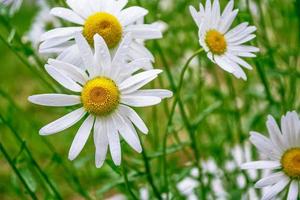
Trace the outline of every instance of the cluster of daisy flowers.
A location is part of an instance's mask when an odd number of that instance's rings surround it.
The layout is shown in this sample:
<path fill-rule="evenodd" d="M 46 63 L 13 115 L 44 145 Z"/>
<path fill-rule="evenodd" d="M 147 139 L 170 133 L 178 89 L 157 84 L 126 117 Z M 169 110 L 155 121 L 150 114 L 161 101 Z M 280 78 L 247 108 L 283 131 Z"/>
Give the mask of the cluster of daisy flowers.
<path fill-rule="evenodd" d="M 96 167 L 100 167 L 104 164 L 108 150 L 110 152 L 113 162 L 119 166 L 121 162 L 121 139 L 124 139 L 137 153 L 142 151 L 138 130 L 145 134 L 149 133 L 148 128 L 132 107 L 145 107 L 159 104 L 163 99 L 172 97 L 172 92 L 164 89 L 144 89 L 142 88 L 157 77 L 163 70 L 153 69 L 154 57 L 150 50 L 145 47 L 144 42 L 148 40 L 162 38 L 162 31 L 156 23 L 150 24 L 144 24 L 144 18 L 149 11 L 139 6 L 126 7 L 128 0 L 66 0 L 67 7 L 58 7 L 50 9 L 50 14 L 61 19 L 60 23 L 53 29 L 42 34 L 40 40 L 39 53 L 57 56 L 54 58 L 50 58 L 45 66 L 47 73 L 62 86 L 71 92 L 64 94 L 42 94 L 30 96 L 29 101 L 35 104 L 54 107 L 65 107 L 72 106 L 75 110 L 41 128 L 40 135 L 49 135 L 64 131 L 83 119 L 82 123 L 73 140 L 69 153 L 69 159 L 73 160 L 78 156 L 84 147 L 92 132 L 96 151 L 95 156 Z M 247 79 L 244 69 L 252 69 L 251 65 L 244 58 L 254 57 L 259 50 L 256 46 L 244 45 L 255 38 L 256 28 L 244 22 L 231 28 L 238 11 L 234 6 L 234 0 L 229 1 L 222 12 L 221 10 L 219 0 L 206 0 L 205 4 L 199 3 L 199 11 L 191 6 L 190 12 L 199 30 L 199 42 L 210 60 L 224 70 L 232 74 L 237 78 Z M 292 200 L 298 198 L 298 184 L 300 176 L 300 123 L 296 112 L 291 112 L 281 119 L 281 131 L 273 118 L 269 117 L 267 125 L 271 139 L 252 131 L 250 140 L 268 160 L 247 163 L 242 165 L 242 169 L 272 169 L 274 173 L 256 183 L 256 188 L 269 187 L 262 199 L 272 199 L 288 186 L 289 190 L 287 198 Z M 5 1 L 10 4 L 14 1 Z"/>
<path fill-rule="evenodd" d="M 66 89 L 70 90 L 73 94 L 45 94 L 30 96 L 29 101 L 36 104 L 55 107 L 78 106 L 77 109 L 43 127 L 40 131 L 40 135 L 48 135 L 60 132 L 74 125 L 84 117 L 84 120 L 73 140 L 69 153 L 69 159 L 72 160 L 76 158 L 83 148 L 92 131 L 96 150 L 95 157 L 96 166 L 101 167 L 105 160 L 108 149 L 115 164 L 120 166 L 121 160 L 121 148 L 120 141 L 122 137 L 137 153 L 142 151 L 139 137 L 136 128 L 146 135 L 149 131 L 143 121 L 131 107 L 141 107 L 152 106 L 160 103 L 162 99 L 173 96 L 171 91 L 160 89 L 141 89 L 148 83 L 155 79 L 163 70 L 152 69 L 153 56 L 144 46 L 141 40 L 154 39 L 162 37 L 161 30 L 155 25 L 144 24 L 141 19 L 147 14 L 147 10 L 137 6 L 126 8 L 127 0 L 114 1 L 92 0 L 67 0 L 69 8 L 56 7 L 50 11 L 53 15 L 79 25 L 78 27 L 64 27 L 56 28 L 45 33 L 41 37 L 40 53 L 58 53 L 57 59 L 49 59 L 45 67 L 49 75 Z"/>

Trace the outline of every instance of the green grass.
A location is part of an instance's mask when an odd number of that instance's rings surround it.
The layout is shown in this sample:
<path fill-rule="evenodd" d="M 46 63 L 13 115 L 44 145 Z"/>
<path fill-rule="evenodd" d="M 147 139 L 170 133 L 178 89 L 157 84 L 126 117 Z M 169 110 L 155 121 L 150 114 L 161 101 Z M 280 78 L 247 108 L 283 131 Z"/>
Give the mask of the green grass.
<path fill-rule="evenodd" d="M 17 37 L 13 37 L 10 49 L 0 40 L 0 151 L 0 199 L 102 199 L 121 192 L 130 199 L 139 195 L 139 189 L 145 187 L 149 190 L 151 199 L 156 199 L 168 190 L 174 199 L 184 199 L 175 185 L 190 173 L 190 169 L 195 167 L 202 168 L 200 163 L 211 158 L 215 160 L 219 169 L 224 172 L 221 178 L 223 186 L 228 195 L 228 199 L 240 199 L 254 183 L 247 174 L 237 169 L 232 172 L 226 172 L 225 167 L 226 161 L 233 159 L 229 149 L 248 140 L 249 131 L 253 130 L 267 134 L 265 123 L 268 114 L 272 114 L 277 120 L 290 109 L 300 112 L 300 94 L 299 89 L 300 67 L 300 0 L 287 1 L 279 0 L 266 1 L 254 0 L 257 4 L 257 13 L 251 13 L 247 4 L 241 7 L 241 1 L 235 0 L 235 6 L 241 9 L 234 24 L 247 21 L 257 27 L 257 36 L 252 43 L 262 49 L 256 58 L 248 60 L 254 69 L 247 72 L 248 81 L 238 80 L 209 61 L 205 54 L 201 53 L 190 62 L 180 85 L 180 75 L 188 58 L 200 48 L 197 34 L 198 30 L 188 11 L 188 5 L 198 6 L 199 0 L 172 0 L 167 10 L 159 6 L 167 0 L 131 0 L 130 5 L 141 5 L 149 10 L 147 22 L 162 20 L 168 24 L 168 29 L 161 40 L 147 42 L 147 45 L 156 57 L 155 67 L 163 69 L 164 73 L 151 87 L 168 88 L 174 91 L 175 96 L 158 106 L 137 110 L 150 129 L 149 136 L 140 135 L 144 149 L 143 154 L 139 154 L 130 149 L 126 143 L 122 142 L 122 151 L 123 161 L 121 167 L 115 167 L 109 155 L 105 164 L 100 170 L 94 166 L 94 146 L 91 138 L 78 158 L 72 162 L 66 158 L 73 138 L 80 123 L 76 126 L 61 133 L 46 137 L 40 136 L 38 131 L 42 126 L 66 113 L 67 109 L 41 107 L 28 103 L 27 98 L 31 94 L 50 92 L 52 86 L 58 87 L 43 71 L 43 65 L 25 64 L 16 56 L 16 52 L 26 63 L 33 52 L 30 46 L 21 44 Z M 33 18 L 38 8 L 27 2 L 12 19 L 8 19 L 9 27 L 1 21 L 0 34 L 4 41 L 8 39 L 13 27 L 20 37 L 29 30 Z M 200 199 L 204 199 L 204 195 L 212 194 L 211 181 L 195 190 Z M 246 186 L 238 189 L 237 178 L 240 174 L 247 179 Z M 172 120 L 170 114 L 175 101 L 177 102 Z M 258 158 L 257 152 L 253 149 L 253 159 Z M 54 5 L 59 5 L 58 1 L 48 1 Z M 210 181 L 215 173 L 207 175 Z M 221 1 L 222 9 L 227 1 Z M 177 86 L 181 87 L 179 95 Z M 199 178 L 202 183 L 204 178 Z"/>

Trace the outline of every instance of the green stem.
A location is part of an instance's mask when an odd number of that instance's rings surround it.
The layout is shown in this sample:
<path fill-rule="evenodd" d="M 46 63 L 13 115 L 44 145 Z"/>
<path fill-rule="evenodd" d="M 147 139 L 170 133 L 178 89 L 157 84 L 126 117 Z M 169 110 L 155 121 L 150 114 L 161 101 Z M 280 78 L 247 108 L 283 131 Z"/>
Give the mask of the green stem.
<path fill-rule="evenodd" d="M 175 109 L 177 105 L 178 102 L 180 107 L 180 108 L 183 119 L 183 120 L 185 123 L 187 129 L 189 129 L 192 127 L 191 126 L 184 111 L 184 109 L 183 105 L 180 100 L 180 93 L 182 88 L 185 72 L 186 72 L 191 61 L 203 51 L 203 49 L 201 49 L 197 51 L 188 59 L 183 68 L 180 75 L 180 79 L 178 85 L 176 89 L 174 87 L 174 91 L 176 91 L 175 98 L 175 99 L 171 108 L 171 112 L 169 116 L 169 118 L 164 136 L 163 141 L 163 166 L 164 182 L 167 195 L 167 199 L 168 199 L 169 189 L 167 174 L 167 161 L 166 154 L 167 144 L 167 140 L 169 132 L 169 130 L 171 126 L 173 121 L 173 117 L 175 113 Z"/>
<path fill-rule="evenodd" d="M 31 190 L 29 186 L 26 182 L 26 181 L 21 174 L 15 165 L 7 152 L 2 144 L 0 142 L 0 149 L 3 154 L 5 158 L 8 162 L 9 164 L 12 168 L 15 173 L 25 187 L 32 199 L 37 200 L 38 200 L 38 199 L 34 192 Z"/>
<path fill-rule="evenodd" d="M 56 199 L 62 199 L 59 192 L 57 190 L 48 177 L 44 172 L 39 165 L 35 160 L 33 157 L 33 156 L 30 151 L 24 143 L 24 149 L 28 155 L 32 163 L 33 164 L 44 179 L 45 181 L 49 186 L 53 192 L 56 197 Z M 23 141 L 19 134 L 16 131 L 11 125 L 11 124 L 8 123 L 4 117 L 0 114 L 0 119 L 11 131 L 15 136 L 20 143 L 23 143 Z"/>
<path fill-rule="evenodd" d="M 83 197 L 89 200 L 92 199 L 86 191 L 82 186 L 80 182 L 78 177 L 76 176 L 75 172 L 72 171 L 71 173 L 68 173 L 65 175 L 69 176 L 73 183 L 76 187 L 77 192 Z M 53 154 L 53 156 L 56 156 L 60 161 L 61 166 L 62 166 L 65 171 L 70 172 L 71 170 L 66 164 L 64 159 L 61 158 L 52 144 L 47 141 L 44 137 L 41 137 L 41 138 L 44 143 Z M 6 99 L 9 103 L 13 105 L 14 108 L 20 113 L 24 113 L 24 112 L 14 101 L 7 93 L 0 88 L 0 96 L 1 96 Z M 34 123 L 35 122 L 31 123 L 30 124 L 35 131 L 36 127 Z M 23 141 L 22 145 L 26 144 Z M 1 120 L 1 115 L 0 118 Z"/>
<path fill-rule="evenodd" d="M 45 85 L 51 89 L 51 90 L 56 91 L 56 90 L 49 82 L 45 80 L 37 70 L 25 59 L 16 51 L 12 48 L 10 44 L 4 39 L 2 35 L 0 35 L 0 40 L 14 53 L 25 66 L 29 68 L 29 70 L 39 78 Z"/>
<path fill-rule="evenodd" d="M 162 198 L 159 191 L 155 185 L 152 175 L 150 164 L 148 159 L 147 154 L 144 147 L 143 146 L 142 141 L 141 144 L 143 149 L 142 154 L 142 155 L 145 167 L 145 172 L 149 183 L 153 191 L 153 192 L 157 199 L 162 200 Z"/>
<path fill-rule="evenodd" d="M 125 168 L 125 165 L 123 161 L 122 168 L 123 174 L 126 187 L 128 191 L 128 192 L 132 198 L 132 199 L 137 200 L 138 200 L 138 199 L 134 193 L 131 189 L 130 183 L 128 178 L 127 171 Z"/>

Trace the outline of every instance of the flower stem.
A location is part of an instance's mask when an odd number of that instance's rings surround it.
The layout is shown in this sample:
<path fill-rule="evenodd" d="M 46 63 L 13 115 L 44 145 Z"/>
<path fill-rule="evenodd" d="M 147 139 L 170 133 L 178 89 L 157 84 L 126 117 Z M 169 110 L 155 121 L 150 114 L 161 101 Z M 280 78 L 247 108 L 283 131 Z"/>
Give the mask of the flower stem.
<path fill-rule="evenodd" d="M 32 199 L 37 200 L 38 200 L 37 196 L 35 195 L 34 191 L 32 191 L 26 181 L 21 174 L 15 165 L 13 161 L 10 157 L 9 155 L 2 144 L 0 142 L 0 149 L 3 154 L 5 158 L 8 162 L 10 166 L 11 166 L 13 170 L 16 174 L 17 176 L 23 184 L 28 192 Z"/>
<path fill-rule="evenodd" d="M 122 166 L 122 170 L 123 174 L 126 187 L 128 191 L 128 192 L 132 198 L 132 199 L 137 200 L 138 200 L 138 199 L 134 193 L 131 189 L 130 183 L 128 178 L 127 171 L 125 168 L 125 164 L 123 162 Z"/>
<path fill-rule="evenodd" d="M 185 113 L 183 105 L 180 98 L 180 92 L 183 85 L 184 76 L 187 69 L 191 61 L 203 51 L 203 49 L 201 49 L 197 51 L 188 59 L 183 68 L 180 75 L 180 79 L 177 87 L 176 88 L 174 87 L 173 89 L 175 93 L 175 99 L 171 108 L 171 112 L 169 116 L 169 118 L 164 136 L 163 141 L 163 165 L 164 183 L 167 195 L 167 200 L 168 198 L 169 188 L 167 174 L 167 161 L 166 154 L 167 144 L 167 140 L 169 133 L 169 128 L 170 130 L 172 124 L 176 106 L 178 102 L 179 104 L 183 120 L 187 129 L 191 131 L 191 126 L 189 122 Z M 172 86 L 173 79 L 169 78 L 171 84 Z M 173 76 L 170 76 L 170 70 L 168 74 L 168 78 Z M 168 66 L 167 64 L 164 66 Z M 193 144 L 193 139 L 192 142 Z"/>
<path fill-rule="evenodd" d="M 145 170 L 148 181 L 153 191 L 153 192 L 157 199 L 162 200 L 162 199 L 161 195 L 154 182 L 152 175 L 150 164 L 148 159 L 147 154 L 144 147 L 143 146 L 142 141 L 141 144 L 143 149 L 142 154 L 142 155 L 145 167 Z"/>

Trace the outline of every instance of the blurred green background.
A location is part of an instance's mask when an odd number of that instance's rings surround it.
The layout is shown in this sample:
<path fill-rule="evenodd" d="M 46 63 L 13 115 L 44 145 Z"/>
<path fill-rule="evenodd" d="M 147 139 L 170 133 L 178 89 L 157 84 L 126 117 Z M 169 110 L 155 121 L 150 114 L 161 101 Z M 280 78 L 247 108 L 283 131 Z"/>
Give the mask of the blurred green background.
<path fill-rule="evenodd" d="M 246 21 L 257 26 L 257 36 L 252 45 L 258 46 L 261 50 L 256 58 L 248 60 L 255 69 L 246 72 L 248 77 L 247 81 L 238 80 L 210 62 L 204 54 L 194 59 L 187 72 L 181 94 L 181 98 L 188 113 L 188 119 L 196 125 L 196 136 L 201 161 L 213 160 L 216 169 L 205 171 L 206 182 L 204 188 L 211 199 L 217 199 L 212 180 L 217 176 L 226 194 L 226 199 L 251 199 L 247 194 L 259 176 L 253 178 L 238 169 L 239 160 L 246 161 L 245 145 L 250 129 L 266 133 L 265 121 L 268 114 L 272 114 L 277 120 L 289 110 L 300 111 L 300 94 L 299 89 L 300 67 L 300 0 L 236 0 L 235 5 L 240 11 L 234 25 Z M 31 63 L 36 50 L 26 39 L 26 35 L 30 30 L 40 9 L 36 1 L 25 1 L 20 10 L 13 17 L 8 19 L 9 25 L 2 20 L 6 10 L 2 8 L 0 32 L 2 40 L 0 44 L 0 140 L 1 147 L 0 160 L 0 198 L 4 200 L 13 199 L 31 199 L 28 190 L 33 192 L 40 199 L 105 199 L 120 193 L 130 199 L 125 185 L 121 167 L 115 167 L 108 155 L 105 166 L 98 170 L 94 164 L 94 146 L 91 138 L 78 158 L 72 162 L 66 158 L 78 125 L 61 133 L 46 137 L 39 136 L 38 131 L 42 126 L 67 113 L 67 109 L 41 107 L 30 104 L 27 100 L 28 95 L 40 93 L 48 93 L 52 90 L 36 75 L 39 74 L 52 84 L 58 86 L 41 70 L 46 58 L 40 57 L 41 63 Z M 159 20 L 165 22 L 167 26 L 163 39 L 146 43 L 156 57 L 155 67 L 164 69 L 164 73 L 152 86 L 172 89 L 172 81 L 177 85 L 180 72 L 187 58 L 200 47 L 197 34 L 198 30 L 189 13 L 188 6 L 192 5 L 198 8 L 199 0 L 130 0 L 129 5 L 141 5 L 150 11 L 145 20 L 149 23 Z M 168 137 L 167 158 L 168 178 L 173 199 L 184 199 L 188 198 L 178 188 L 178 182 L 189 176 L 195 159 L 180 113 L 176 112 L 175 119 Z M 165 193 L 163 181 L 162 154 L 163 140 L 172 98 L 159 106 L 137 110 L 150 129 L 149 135 L 141 137 L 153 180 L 160 193 Z M 149 180 L 149 174 L 145 169 L 144 157 L 130 149 L 127 144 L 122 143 L 123 167 L 127 171 L 131 189 L 138 196 L 142 187 L 149 191 L 149 199 L 155 199 Z M 63 1 L 47 0 L 49 6 L 62 5 Z M 193 192 L 200 199 L 200 187 L 196 187 Z M 232 161 L 236 168 L 228 171 L 227 166 Z M 250 148 L 251 157 L 257 158 L 257 154 Z M 242 175 L 245 184 L 240 184 L 239 180 Z M 221 0 L 222 9 L 227 1 Z M 234 154 L 236 148 L 239 153 Z"/>

